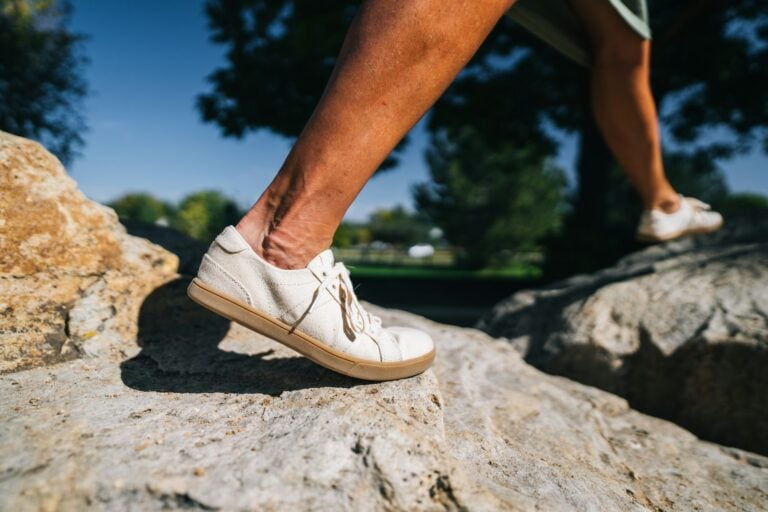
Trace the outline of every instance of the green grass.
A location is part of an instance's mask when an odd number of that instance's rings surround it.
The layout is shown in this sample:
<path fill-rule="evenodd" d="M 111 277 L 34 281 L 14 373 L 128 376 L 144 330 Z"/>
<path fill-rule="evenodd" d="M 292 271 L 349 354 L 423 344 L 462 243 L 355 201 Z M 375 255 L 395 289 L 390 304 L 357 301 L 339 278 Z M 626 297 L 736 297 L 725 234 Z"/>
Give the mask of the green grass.
<path fill-rule="evenodd" d="M 395 266 L 347 265 L 353 277 L 372 278 L 407 278 L 430 279 L 533 279 L 541 276 L 541 270 L 538 266 L 528 263 L 517 263 L 504 268 L 496 269 L 466 270 L 450 268 Z"/>

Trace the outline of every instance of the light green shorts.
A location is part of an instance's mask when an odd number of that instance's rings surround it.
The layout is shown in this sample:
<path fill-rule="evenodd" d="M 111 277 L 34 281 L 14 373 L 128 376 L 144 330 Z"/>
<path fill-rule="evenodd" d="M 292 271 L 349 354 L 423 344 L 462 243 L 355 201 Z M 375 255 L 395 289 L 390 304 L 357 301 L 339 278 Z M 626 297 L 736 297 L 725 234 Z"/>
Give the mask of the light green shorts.
<path fill-rule="evenodd" d="M 520 0 L 507 12 L 508 16 L 573 60 L 588 67 L 591 61 L 590 47 L 585 28 L 579 21 L 568 0 Z M 648 21 L 647 5 L 645 0 L 602 0 L 614 8 L 629 25 L 635 31 L 644 38 L 651 39 L 651 33 Z"/>

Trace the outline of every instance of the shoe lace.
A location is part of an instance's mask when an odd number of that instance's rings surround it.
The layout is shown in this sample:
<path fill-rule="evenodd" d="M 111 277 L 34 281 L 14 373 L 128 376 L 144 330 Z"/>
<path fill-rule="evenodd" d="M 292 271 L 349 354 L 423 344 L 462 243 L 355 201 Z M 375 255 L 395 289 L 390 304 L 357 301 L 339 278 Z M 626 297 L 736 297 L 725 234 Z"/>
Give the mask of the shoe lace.
<path fill-rule="evenodd" d="M 684 199 L 691 209 L 691 217 L 689 222 L 696 224 L 705 223 L 711 210 L 711 206 L 707 203 L 695 198 L 685 197 Z"/>
<path fill-rule="evenodd" d="M 327 290 L 333 294 L 336 285 L 340 288 L 339 298 L 342 302 L 342 310 L 347 323 L 356 334 L 369 333 L 375 336 L 381 329 L 382 322 L 379 317 L 368 312 L 359 302 L 354 292 L 354 288 L 350 279 L 350 272 L 342 262 L 336 262 L 330 271 L 324 274 L 324 278 L 314 293 L 308 309 L 302 318 L 311 313 L 314 309 L 323 290 Z"/>
<path fill-rule="evenodd" d="M 693 210 L 698 211 L 704 211 L 711 210 L 711 205 L 700 200 L 695 198 L 689 197 L 685 197 L 684 200 L 691 206 Z"/>

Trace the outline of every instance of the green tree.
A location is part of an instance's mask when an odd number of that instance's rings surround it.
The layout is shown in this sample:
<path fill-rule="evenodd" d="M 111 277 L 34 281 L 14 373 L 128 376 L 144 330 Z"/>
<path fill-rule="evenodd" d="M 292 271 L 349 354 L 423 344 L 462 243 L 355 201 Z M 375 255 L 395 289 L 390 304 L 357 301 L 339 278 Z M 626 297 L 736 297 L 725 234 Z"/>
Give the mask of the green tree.
<path fill-rule="evenodd" d="M 356 226 L 348 222 L 342 222 L 337 229 L 333 236 L 332 246 L 338 248 L 348 248 L 354 245 L 354 233 Z"/>
<path fill-rule="evenodd" d="M 71 7 L 67 1 L 39 0 L 0 0 L 0 129 L 19 135 L 38 140 L 67 164 L 83 144 L 82 134 L 86 127 L 81 112 L 81 103 L 88 90 L 82 74 L 85 60 L 81 52 L 82 35 L 73 33 L 67 28 Z"/>
<path fill-rule="evenodd" d="M 431 226 L 423 216 L 408 212 L 403 206 L 399 205 L 390 209 L 379 209 L 370 215 L 367 227 L 373 240 L 377 240 L 395 245 L 406 246 L 430 240 L 428 234 Z"/>
<path fill-rule="evenodd" d="M 561 274 L 592 270 L 611 262 L 632 248 L 633 226 L 625 221 L 629 217 L 636 219 L 640 208 L 634 194 L 627 194 L 624 180 L 617 181 L 616 166 L 592 118 L 588 90 L 588 70 L 573 64 L 508 19 L 500 23 L 471 62 L 433 110 L 429 130 L 455 132 L 473 120 L 482 119 L 476 126 L 491 148 L 505 141 L 553 151 L 556 146 L 549 125 L 578 135 L 577 186 L 571 198 L 571 207 L 559 240 L 550 241 L 548 253 L 552 261 L 549 270 Z M 759 0 L 751 0 L 722 4 L 692 0 L 671 0 L 650 3 L 651 24 L 655 33 L 652 60 L 652 85 L 667 135 L 665 145 L 686 147 L 686 152 L 674 153 L 670 173 L 673 184 L 689 195 L 698 193 L 675 175 L 675 166 L 681 167 L 687 158 L 688 176 L 701 173 L 703 182 L 713 178 L 719 163 L 760 143 L 768 150 L 768 103 L 765 85 L 768 81 L 768 12 Z M 727 134 L 716 139 L 713 134 Z"/>
<path fill-rule="evenodd" d="M 638 220 L 638 213 L 642 207 L 638 197 L 618 165 L 611 163 L 606 178 L 606 197 L 602 198 L 604 209 L 600 227 L 595 228 L 575 211 L 564 217 L 563 227 L 556 236 L 547 237 L 544 242 L 547 257 L 544 266 L 544 273 L 550 278 L 564 277 L 576 273 L 602 268 L 613 263 L 621 254 L 644 247 L 635 240 L 635 230 Z M 719 208 L 728 194 L 723 172 L 706 151 L 671 151 L 664 155 L 665 166 L 668 176 L 675 187 L 684 193 L 714 204 Z M 570 205 L 577 204 L 575 193 L 570 199 Z"/>
<path fill-rule="evenodd" d="M 154 223 L 163 218 L 169 219 L 173 213 L 173 208 L 172 206 L 157 199 L 149 193 L 129 193 L 108 204 L 122 218 L 132 219 L 148 223 Z"/>
<path fill-rule="evenodd" d="M 731 194 L 715 202 L 715 206 L 718 210 L 728 214 L 749 214 L 757 211 L 768 212 L 768 198 L 764 195 L 752 193 L 738 193 Z"/>
<path fill-rule="evenodd" d="M 186 196 L 179 204 L 175 215 L 171 221 L 171 226 L 197 239 L 208 242 L 213 240 L 218 233 L 228 225 L 235 224 L 241 217 L 242 213 L 236 203 L 219 192 L 210 190 L 197 192 Z"/>
<path fill-rule="evenodd" d="M 353 234 L 353 240 L 354 244 L 361 244 L 365 245 L 370 244 L 373 240 L 373 236 L 369 227 L 363 225 L 359 225 L 354 229 Z"/>
<path fill-rule="evenodd" d="M 373 237 L 370 229 L 366 223 L 344 221 L 340 225 L 335 234 L 333 240 L 333 246 L 340 248 L 347 248 L 359 245 L 366 245 L 373 241 Z"/>
<path fill-rule="evenodd" d="M 543 237 L 556 231 L 559 226 L 563 205 L 565 180 L 563 172 L 547 161 L 546 155 L 529 149 L 521 149 L 512 144 L 492 150 L 474 128 L 467 127 L 453 137 L 437 134 L 428 152 L 428 160 L 432 181 L 415 186 L 414 194 L 419 210 L 444 231 L 445 239 L 464 250 L 466 264 L 477 267 L 503 263 L 503 254 L 509 251 L 533 249 Z"/>
<path fill-rule="evenodd" d="M 588 70 L 573 64 L 505 17 L 432 111 L 427 125 L 436 145 L 441 137 L 456 141 L 466 126 L 473 125 L 490 151 L 504 151 L 507 145 L 550 156 L 558 149 L 550 126 L 578 136 L 577 183 L 563 234 L 567 251 L 586 250 L 585 259 L 571 258 L 571 271 L 592 269 L 616 258 L 630 246 L 624 233 L 621 243 L 613 243 L 621 226 L 608 211 L 617 205 L 637 217 L 637 201 L 627 201 L 623 189 L 615 187 L 615 165 L 591 117 L 588 91 Z M 719 3 L 700 0 L 669 0 L 649 3 L 654 37 L 652 84 L 662 115 L 661 121 L 672 142 L 687 148 L 691 159 L 707 155 L 713 165 L 761 143 L 768 149 L 768 104 L 765 85 L 768 81 L 768 13 L 762 0 Z M 214 89 L 197 99 L 203 119 L 218 124 L 225 135 L 239 136 L 249 130 L 264 128 L 289 136 L 297 136 L 320 96 L 347 28 L 359 4 L 358 0 L 331 0 L 321 3 L 308 0 L 207 0 L 206 10 L 214 40 L 227 48 L 227 63 L 208 77 Z M 583 237 L 573 229 L 587 229 L 590 233 Z M 713 134 L 728 134 L 714 141 Z"/>
<path fill-rule="evenodd" d="M 213 89 L 197 97 L 197 107 L 204 121 L 215 123 L 225 136 L 242 137 L 248 132 L 266 128 L 275 133 L 291 138 L 298 136 L 317 103 L 332 70 L 346 32 L 359 6 L 359 0 L 242 0 L 208 0 L 204 6 L 213 40 L 227 49 L 226 65 L 213 71 L 207 78 Z M 380 166 L 380 170 L 392 168 L 398 161 L 391 156 Z M 409 142 L 406 138 L 398 144 L 395 153 L 401 151 Z"/>

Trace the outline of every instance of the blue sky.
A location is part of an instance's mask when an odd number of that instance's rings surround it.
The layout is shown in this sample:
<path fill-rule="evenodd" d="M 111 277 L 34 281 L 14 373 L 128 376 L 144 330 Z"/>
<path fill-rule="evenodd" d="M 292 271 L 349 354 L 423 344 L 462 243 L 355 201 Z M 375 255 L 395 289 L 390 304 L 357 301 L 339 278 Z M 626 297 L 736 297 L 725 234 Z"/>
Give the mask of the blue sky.
<path fill-rule="evenodd" d="M 194 105 L 196 95 L 209 89 L 204 78 L 224 62 L 223 49 L 209 42 L 202 1 L 182 0 L 134 0 L 127 2 L 104 0 L 74 0 L 73 29 L 89 36 L 84 50 L 91 62 L 87 69 L 87 77 L 93 92 L 85 102 L 85 116 L 90 127 L 83 152 L 69 170 L 88 197 L 105 202 L 131 191 L 148 191 L 160 198 L 175 201 L 190 192 L 205 189 L 218 189 L 246 206 L 257 198 L 275 174 L 290 148 L 290 141 L 262 131 L 238 140 L 221 138 L 217 126 L 202 123 Z M 418 124 L 412 140 L 397 169 L 376 177 L 366 186 L 347 214 L 349 218 L 361 219 L 376 208 L 411 204 L 410 191 L 411 184 L 428 179 L 422 155 L 426 137 Z M 755 152 L 723 164 L 732 190 L 768 193 L 768 157 Z M 575 153 L 575 139 L 567 138 L 556 161 L 571 174 Z"/>

